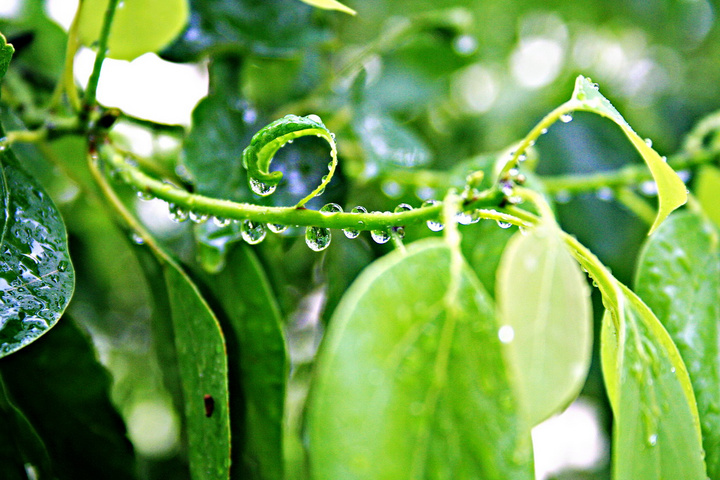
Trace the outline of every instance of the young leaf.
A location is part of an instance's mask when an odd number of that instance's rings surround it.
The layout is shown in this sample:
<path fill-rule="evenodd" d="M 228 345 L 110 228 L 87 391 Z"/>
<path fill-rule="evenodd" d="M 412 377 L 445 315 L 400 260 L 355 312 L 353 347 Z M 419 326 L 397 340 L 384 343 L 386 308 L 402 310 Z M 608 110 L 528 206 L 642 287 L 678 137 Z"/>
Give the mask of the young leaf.
<path fill-rule="evenodd" d="M 228 323 L 227 334 L 230 365 L 231 408 L 234 414 L 231 418 L 237 446 L 233 449 L 233 469 L 239 468 L 245 471 L 233 473 L 240 478 L 271 480 L 283 480 L 283 418 L 286 382 L 288 373 L 287 357 L 279 310 L 262 267 L 250 248 L 244 245 L 231 251 L 225 269 L 216 276 L 210 277 L 208 281 L 227 316 Z"/>
<path fill-rule="evenodd" d="M 0 357 L 8 355 L 33 341 L 50 329 L 62 315 L 72 295 L 74 287 L 74 274 L 67 247 L 67 236 L 64 224 L 53 202 L 35 180 L 22 169 L 9 148 L 0 149 L 0 305 Z M 0 138 L 4 134 L 0 128 Z"/>
<path fill-rule="evenodd" d="M 578 265 L 566 248 L 555 226 L 542 225 L 525 233 L 518 232 L 508 243 L 499 266 L 496 297 L 503 341 L 507 361 L 511 368 L 516 393 L 530 426 L 534 426 L 565 407 L 576 397 L 584 383 L 591 359 L 592 329 L 593 322 L 589 288 Z"/>
<path fill-rule="evenodd" d="M 337 10 L 351 15 L 355 15 L 356 11 L 335 0 L 300 0 L 303 2 L 310 5 L 314 6 L 318 8 L 330 10 Z"/>
<path fill-rule="evenodd" d="M 187 425 L 191 473 L 194 480 L 209 479 L 228 479 L 230 466 L 230 441 L 228 379 L 227 373 L 228 369 L 224 338 L 217 320 L 195 286 L 179 267 L 169 263 L 163 268 L 170 305 L 185 408 L 185 420 Z"/>
<path fill-rule="evenodd" d="M 43 440 L 51 461 L 53 470 L 57 478 L 68 479 L 84 478 L 123 479 L 135 479 L 135 460 L 131 445 L 126 436 L 125 425 L 110 400 L 111 377 L 98 361 L 91 342 L 71 319 L 66 319 L 54 328 L 53 332 L 27 348 L 0 361 L 0 371 L 6 390 L 14 405 L 24 414 Z M 32 381 L 28 381 L 28 372 L 35 372 Z"/>
<path fill-rule="evenodd" d="M 630 290 L 618 284 L 615 301 L 618 307 L 607 311 L 603 320 L 601 347 L 603 373 L 614 415 L 613 448 L 613 479 L 618 480 L 656 480 L 680 478 L 688 480 L 706 480 L 698 413 L 688 375 L 676 346 L 650 309 Z"/>
<path fill-rule="evenodd" d="M 694 189 L 698 200 L 704 211 L 716 226 L 720 228 L 720 169 L 712 165 L 703 165 L 699 171 Z"/>
<path fill-rule="evenodd" d="M 6 73 L 11 60 L 12 56 L 14 52 L 14 48 L 11 44 L 7 44 L 6 38 L 0 32 L 0 81 Z"/>
<path fill-rule="evenodd" d="M 698 214 L 688 211 L 672 215 L 648 240 L 640 256 L 636 282 L 636 291 L 654 311 L 674 341 L 687 367 L 697 400 L 709 477 L 713 479 L 720 479 L 720 367 L 717 362 L 720 319 L 720 304 L 717 299 L 720 292 L 720 252 L 718 246 L 718 236 L 713 226 Z"/>
<path fill-rule="evenodd" d="M 456 279 L 451 279 L 451 252 L 442 240 L 430 239 L 410 245 L 405 253 L 395 251 L 370 265 L 353 284 L 341 301 L 333 317 L 319 357 L 307 413 L 310 467 L 313 479 L 420 479 L 443 478 L 466 479 L 532 479 L 532 463 L 527 430 L 522 429 L 504 362 L 491 300 L 465 263 Z"/>
<path fill-rule="evenodd" d="M 657 185 L 659 201 L 659 207 L 657 215 L 649 233 L 652 233 L 672 211 L 687 202 L 687 190 L 683 182 L 665 160 L 635 132 L 615 108 L 599 91 L 596 85 L 583 76 L 579 76 L 576 81 L 575 88 L 570 102 L 576 110 L 592 112 L 610 119 L 620 127 L 647 164 Z"/>

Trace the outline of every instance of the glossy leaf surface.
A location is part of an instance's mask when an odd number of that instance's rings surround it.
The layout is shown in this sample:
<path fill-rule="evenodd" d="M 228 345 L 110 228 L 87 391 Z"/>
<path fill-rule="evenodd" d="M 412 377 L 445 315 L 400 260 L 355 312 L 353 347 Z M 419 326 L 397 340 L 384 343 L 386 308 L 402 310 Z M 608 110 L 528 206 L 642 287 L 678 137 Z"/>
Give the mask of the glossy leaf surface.
<path fill-rule="evenodd" d="M 187 426 L 191 473 L 194 480 L 207 479 L 228 479 L 230 464 L 230 440 L 228 380 L 227 373 L 228 369 L 224 338 L 217 320 L 191 280 L 174 264 L 165 265 L 164 274 L 172 316 L 174 335 L 185 408 L 185 421 Z"/>
<path fill-rule="evenodd" d="M 285 341 L 281 327 L 281 315 L 263 268 L 250 248 L 242 244 L 229 255 L 226 268 L 219 274 L 208 280 L 227 318 L 228 326 L 226 330 L 230 367 L 231 408 L 234 414 L 231 418 L 234 432 L 241 435 L 236 435 L 233 454 L 233 465 L 244 472 L 239 477 L 263 480 L 281 480 L 283 476 L 283 418 L 286 382 L 288 373 Z"/>
<path fill-rule="evenodd" d="M 532 465 L 528 431 L 520 431 L 512 390 L 504 363 L 491 299 L 464 263 L 453 282 L 450 273 L 450 249 L 441 241 L 434 239 L 409 245 L 406 255 L 397 250 L 370 265 L 350 287 L 333 316 L 318 364 L 307 416 L 311 474 L 314 479 L 490 479 L 532 479 Z M 448 291 L 452 282 L 458 290 Z"/>
<path fill-rule="evenodd" d="M 688 370 L 698 404 L 708 471 L 708 475 L 713 479 L 720 478 L 720 366 L 718 362 L 718 337 L 720 325 L 720 251 L 718 247 L 718 236 L 712 225 L 700 215 L 688 211 L 673 215 L 648 239 L 639 261 L 636 283 L 636 291 L 652 309 L 663 324 L 677 346 Z"/>
<path fill-rule="evenodd" d="M 659 207 L 657 215 L 650 230 L 651 234 L 672 211 L 687 202 L 687 190 L 683 182 L 674 171 L 658 153 L 644 140 L 635 132 L 615 108 L 599 91 L 596 85 L 583 76 L 578 76 L 571 102 L 576 103 L 575 109 L 592 112 L 610 119 L 619 126 L 641 156 L 649 168 L 657 185 L 659 201 Z"/>
<path fill-rule="evenodd" d="M 8 44 L 6 39 L 0 32 L 0 81 L 6 73 L 12 57 L 14 52 L 13 46 Z"/>
<path fill-rule="evenodd" d="M 618 286 L 617 308 L 605 314 L 602 327 L 602 359 L 603 373 L 614 416 L 613 439 L 613 479 L 618 480 L 658 480 L 676 478 L 691 480 L 702 480 L 706 478 L 698 413 L 689 377 L 675 344 L 653 313 L 636 295 L 624 286 Z"/>
<path fill-rule="evenodd" d="M 62 479 L 100 478 L 114 480 L 135 478 L 135 460 L 131 444 L 126 437 L 125 425 L 110 400 L 111 378 L 99 362 L 90 340 L 69 318 L 54 327 L 53 332 L 27 348 L 0 361 L 0 371 L 6 390 L 14 405 L 22 412 L 44 443 L 55 475 Z M 28 372 L 32 372 L 33 382 L 27 382 Z"/>
<path fill-rule="evenodd" d="M 58 320 L 64 311 L 72 295 L 74 287 L 74 273 L 68 252 L 65 226 L 55 205 L 41 186 L 21 168 L 10 149 L 5 147 L 0 153 L 0 303 L 0 357 L 7 355 L 30 343 L 49 330 Z"/>
<path fill-rule="evenodd" d="M 584 383 L 590 365 L 592 341 L 592 311 L 589 288 L 579 266 L 567 250 L 555 226 L 541 225 L 527 232 L 515 234 L 506 247 L 499 266 L 496 298 L 503 342 L 507 360 L 512 369 L 512 380 L 529 425 L 534 426 L 567 406 L 578 394 Z"/>

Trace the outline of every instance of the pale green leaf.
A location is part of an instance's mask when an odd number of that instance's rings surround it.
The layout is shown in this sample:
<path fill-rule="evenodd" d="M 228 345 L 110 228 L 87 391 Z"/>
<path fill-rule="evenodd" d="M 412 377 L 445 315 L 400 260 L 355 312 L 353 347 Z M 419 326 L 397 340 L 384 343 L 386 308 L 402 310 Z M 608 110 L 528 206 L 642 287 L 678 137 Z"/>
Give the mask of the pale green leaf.
<path fill-rule="evenodd" d="M 619 126 L 640 154 L 650 170 L 658 188 L 659 208 L 654 222 L 650 230 L 651 234 L 665 219 L 669 214 L 687 201 L 687 190 L 683 182 L 665 160 L 635 132 L 615 108 L 599 91 L 596 85 L 582 75 L 577 78 L 571 101 L 575 110 L 581 110 L 591 112 L 608 118 Z"/>
<path fill-rule="evenodd" d="M 428 479 L 531 479 L 533 474 L 528 429 L 523 429 L 504 362 L 491 300 L 467 265 L 463 263 L 457 278 L 451 279 L 451 252 L 443 241 L 434 238 L 409 245 L 406 253 L 395 251 L 370 265 L 352 285 L 338 306 L 321 349 L 307 414 L 308 445 L 312 479 L 372 479 L 379 480 Z"/>
<path fill-rule="evenodd" d="M 497 274 L 496 297 L 503 335 L 505 355 L 511 368 L 514 387 L 530 426 L 535 425 L 566 407 L 578 394 L 584 383 L 591 359 L 592 334 L 592 313 L 589 288 L 579 266 L 568 251 L 556 226 L 542 225 L 527 232 L 515 234 L 504 251 Z"/>
<path fill-rule="evenodd" d="M 332 10 L 337 10 L 351 15 L 355 15 L 356 11 L 339 2 L 336 0 L 300 0 L 303 2 L 312 6 L 323 9 Z"/>
<path fill-rule="evenodd" d="M 697 408 L 687 372 L 675 345 L 653 313 L 632 291 L 618 284 L 615 298 L 618 308 L 611 310 L 604 316 L 601 348 L 603 372 L 614 416 L 613 441 L 613 479 L 618 480 L 658 480 L 671 479 L 706 480 Z"/>
<path fill-rule="evenodd" d="M 196 287 L 180 268 L 168 262 L 163 268 L 171 312 L 185 411 L 185 421 L 188 436 L 190 468 L 193 480 L 216 480 L 229 478 L 230 458 L 230 433 L 228 403 L 228 366 L 224 338 L 217 320 Z"/>
<path fill-rule="evenodd" d="M 693 211 L 685 211 L 671 216 L 648 240 L 640 256 L 636 282 L 636 291 L 652 309 L 675 342 L 688 370 L 698 405 L 709 477 L 713 479 L 720 479 L 720 366 L 718 362 L 718 343 L 720 328 L 720 258 L 717 234 L 711 223 Z"/>
<path fill-rule="evenodd" d="M 14 52 L 14 48 L 11 44 L 7 44 L 6 38 L 0 33 L 0 79 L 1 81 L 7 71 L 11 59 Z"/>
<path fill-rule="evenodd" d="M 704 211 L 717 227 L 720 227 L 720 169 L 711 165 L 703 165 L 700 170 L 695 181 L 695 194 Z"/>

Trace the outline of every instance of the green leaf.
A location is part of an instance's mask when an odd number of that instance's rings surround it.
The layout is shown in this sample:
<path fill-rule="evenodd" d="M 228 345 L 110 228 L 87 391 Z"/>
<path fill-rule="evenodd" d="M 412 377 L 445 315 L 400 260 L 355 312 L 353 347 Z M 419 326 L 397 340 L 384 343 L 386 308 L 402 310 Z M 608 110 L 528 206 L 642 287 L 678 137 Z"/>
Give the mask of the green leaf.
<path fill-rule="evenodd" d="M 442 240 L 430 239 L 409 245 L 406 253 L 395 251 L 370 265 L 352 285 L 336 310 L 320 352 L 307 413 L 310 467 L 313 479 L 428 479 L 443 478 L 466 479 L 532 479 L 532 464 L 528 431 L 521 428 L 507 371 L 505 367 L 491 300 L 468 267 L 461 263 L 457 278 L 451 279 L 451 252 Z"/>
<path fill-rule="evenodd" d="M 711 165 L 703 165 L 700 169 L 695 182 L 695 194 L 704 211 L 717 227 L 720 227 L 720 169 Z"/>
<path fill-rule="evenodd" d="M 337 10 L 351 15 L 355 15 L 356 11 L 339 2 L 336 0 L 300 0 L 303 2 L 310 5 L 314 6 L 318 8 L 330 10 Z"/>
<path fill-rule="evenodd" d="M 235 472 L 233 477 L 263 480 L 283 480 L 283 419 L 288 363 L 284 337 L 281 327 L 281 315 L 263 268 L 250 248 L 244 245 L 233 250 L 229 256 L 226 267 L 219 275 L 209 278 L 208 282 L 227 317 L 228 325 L 226 329 L 230 366 L 231 408 L 234 414 L 231 418 L 236 440 L 233 455 L 233 466 L 243 470 L 241 475 Z"/>
<path fill-rule="evenodd" d="M 412 131 L 402 126 L 391 117 L 371 112 L 365 112 L 357 118 L 353 125 L 355 132 L 363 147 L 366 157 L 365 175 L 372 178 L 378 173 L 399 167 L 405 168 L 420 167 L 428 164 L 431 159 L 430 150 L 420 138 Z"/>
<path fill-rule="evenodd" d="M 632 291 L 618 284 L 616 299 L 618 308 L 609 309 L 603 319 L 601 347 L 603 372 L 614 416 L 613 439 L 613 479 L 618 480 L 656 480 L 669 479 L 706 480 L 698 414 L 688 374 L 675 344 L 653 313 Z"/>
<path fill-rule="evenodd" d="M 507 361 L 511 368 L 516 393 L 530 426 L 534 426 L 567 406 L 578 394 L 584 383 L 591 360 L 593 319 L 589 288 L 577 263 L 567 250 L 556 226 L 541 225 L 526 232 L 518 232 L 509 242 L 503 254 L 497 274 L 496 297 L 502 335 Z"/>
<path fill-rule="evenodd" d="M 718 363 L 718 345 L 720 322 L 720 254 L 717 234 L 711 224 L 697 213 L 686 211 L 671 216 L 646 243 L 639 260 L 636 283 L 636 291 L 654 311 L 674 341 L 687 367 L 697 400 L 709 477 L 713 479 L 720 479 L 720 367 Z"/>
<path fill-rule="evenodd" d="M 98 362 L 92 343 L 71 319 L 65 319 L 48 335 L 29 347 L 0 361 L 0 371 L 6 390 L 14 405 L 26 416 L 47 448 L 55 475 L 63 479 L 99 478 L 108 479 L 135 479 L 135 458 L 123 422 L 110 400 L 111 379 L 104 367 Z"/>
<path fill-rule="evenodd" d="M 683 182 L 665 160 L 635 132 L 610 102 L 599 92 L 598 87 L 585 77 L 579 76 L 576 81 L 575 88 L 570 102 L 575 110 L 581 110 L 591 112 L 610 119 L 619 126 L 640 154 L 650 170 L 657 186 L 659 202 L 659 209 L 654 222 L 650 229 L 651 234 L 665 219 L 669 214 L 687 201 L 687 190 Z"/>
<path fill-rule="evenodd" d="M 496 275 L 503 252 L 509 240 L 517 232 L 517 228 L 501 228 L 493 221 L 487 219 L 462 230 L 462 248 L 463 254 L 488 293 L 494 296 L 496 289 Z"/>
<path fill-rule="evenodd" d="M 170 306 L 185 409 L 185 422 L 187 426 L 190 462 L 190 468 L 193 480 L 208 479 L 228 479 L 230 466 L 230 430 L 229 419 L 228 368 L 224 337 L 217 320 L 196 287 L 180 268 L 168 262 L 163 268 Z"/>
<path fill-rule="evenodd" d="M 14 52 L 14 48 L 11 44 L 7 44 L 6 38 L 0 32 L 0 79 L 1 81 L 7 71 L 12 57 Z"/>
<path fill-rule="evenodd" d="M 39 184 L 22 169 L 9 148 L 3 148 L 0 153 L 0 272 L 0 357 L 6 356 L 30 343 L 49 330 L 58 320 L 66 308 L 74 289 L 74 271 L 69 257 L 65 226 L 53 202 Z"/>

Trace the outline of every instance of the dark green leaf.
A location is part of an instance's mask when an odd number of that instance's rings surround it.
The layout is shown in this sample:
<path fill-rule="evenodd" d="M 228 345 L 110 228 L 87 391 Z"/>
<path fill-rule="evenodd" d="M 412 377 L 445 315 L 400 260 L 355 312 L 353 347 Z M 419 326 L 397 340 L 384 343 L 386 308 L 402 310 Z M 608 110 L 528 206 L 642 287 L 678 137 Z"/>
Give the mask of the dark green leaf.
<path fill-rule="evenodd" d="M 496 296 L 499 318 L 505 333 L 501 338 L 504 343 L 507 361 L 513 372 L 512 380 L 529 425 L 534 426 L 566 407 L 577 396 L 585 381 L 591 359 L 593 319 L 589 288 L 579 266 L 567 250 L 556 226 L 541 225 L 526 232 L 518 232 L 509 242 L 503 254 L 497 274 Z"/>
<path fill-rule="evenodd" d="M 20 167 L 10 149 L 4 148 L 0 153 L 0 292 L 0 357 L 7 355 L 30 343 L 49 330 L 58 320 L 67 306 L 74 289 L 74 273 L 67 248 L 67 237 L 64 224 L 55 206 L 44 190 Z"/>
<path fill-rule="evenodd" d="M 209 279 L 209 283 L 227 317 L 228 325 L 226 329 L 230 364 L 232 423 L 235 436 L 233 453 L 234 477 L 261 480 L 281 480 L 283 476 L 283 417 L 288 364 L 279 309 L 262 267 L 250 248 L 244 245 L 233 250 L 228 259 L 227 266 L 220 274 Z"/>
<path fill-rule="evenodd" d="M 183 396 L 189 448 L 190 466 L 193 480 L 210 479 L 228 479 L 230 466 L 230 430 L 229 419 L 228 368 L 224 337 L 217 320 L 191 280 L 175 264 L 165 264 L 164 273 L 172 316 L 173 327 Z"/>
<path fill-rule="evenodd" d="M 614 416 L 613 439 L 613 479 L 618 480 L 660 480 L 669 479 L 706 480 L 699 419 L 696 405 L 687 371 L 676 347 L 668 334 L 649 308 L 632 291 L 618 284 L 617 306 L 607 311 L 603 320 L 601 346 L 603 373 Z"/>
<path fill-rule="evenodd" d="M 92 344 L 69 318 L 54 327 L 53 332 L 31 346 L 0 361 L 0 370 L 7 391 L 14 405 L 24 413 L 45 443 L 56 475 L 62 480 L 97 479 L 129 479 L 135 476 L 134 456 L 131 445 L 125 435 L 125 426 L 110 401 L 111 378 L 97 360 Z"/>
<path fill-rule="evenodd" d="M 522 431 L 503 358 L 491 300 L 467 266 L 461 264 L 456 279 L 451 277 L 451 251 L 441 240 L 431 239 L 410 245 L 406 253 L 395 251 L 370 265 L 349 289 L 333 317 L 320 354 L 307 415 L 310 463 L 313 479 L 478 479 L 532 479 L 532 466 L 528 431 Z"/>
<path fill-rule="evenodd" d="M 698 404 L 708 471 L 711 479 L 720 479 L 720 369 L 718 363 L 718 344 L 720 321 L 720 254 L 718 247 L 718 236 L 711 224 L 699 215 L 689 211 L 672 215 L 648 240 L 639 259 L 636 283 L 636 291 L 652 309 L 663 324 L 674 341 L 687 367 Z"/>

